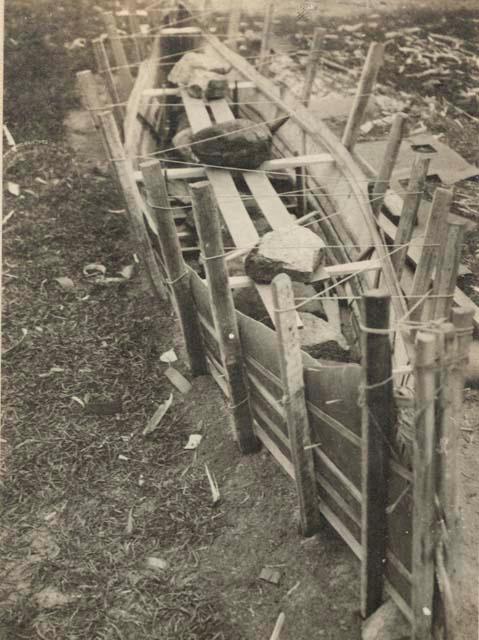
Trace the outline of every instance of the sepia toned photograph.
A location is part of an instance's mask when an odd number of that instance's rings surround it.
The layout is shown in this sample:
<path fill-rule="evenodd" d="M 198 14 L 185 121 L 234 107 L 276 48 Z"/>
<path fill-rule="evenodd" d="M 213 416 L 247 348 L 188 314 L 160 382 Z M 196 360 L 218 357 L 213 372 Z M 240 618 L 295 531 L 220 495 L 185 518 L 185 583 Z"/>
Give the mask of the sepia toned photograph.
<path fill-rule="evenodd" d="M 479 0 L 5 0 L 3 11 L 2 223 L 0 505 L 0 640 L 479 640 Z"/>

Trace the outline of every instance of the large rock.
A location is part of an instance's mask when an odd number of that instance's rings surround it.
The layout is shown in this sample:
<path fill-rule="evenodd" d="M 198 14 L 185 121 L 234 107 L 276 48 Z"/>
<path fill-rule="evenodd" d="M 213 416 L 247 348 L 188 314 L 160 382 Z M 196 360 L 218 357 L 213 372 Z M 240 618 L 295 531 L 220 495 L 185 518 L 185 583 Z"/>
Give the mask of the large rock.
<path fill-rule="evenodd" d="M 302 349 L 308 353 L 314 358 L 321 358 L 343 362 L 347 362 L 351 360 L 349 351 L 349 347 L 343 335 L 336 330 L 333 326 L 326 321 L 310 313 L 301 313 L 299 314 L 304 326 L 299 330 Z"/>
<path fill-rule="evenodd" d="M 320 299 L 316 297 L 317 298 L 312 299 L 317 293 L 313 286 L 299 282 L 292 282 L 294 296 L 296 304 L 302 304 L 298 311 L 305 313 L 310 313 L 323 318 L 325 320 L 327 320 L 327 314 L 326 314 L 322 303 Z"/>
<path fill-rule="evenodd" d="M 198 159 L 193 152 L 191 147 L 192 137 L 193 136 L 192 129 L 189 127 L 179 131 L 173 138 L 172 141 L 174 146 L 185 160 L 192 163 L 197 163 Z"/>
<path fill-rule="evenodd" d="M 245 272 L 255 281 L 261 283 L 270 283 L 278 273 L 287 273 L 293 280 L 307 283 L 323 259 L 324 244 L 321 238 L 308 229 L 295 225 L 290 227 L 273 231 L 266 234 L 261 238 L 258 244 L 247 256 L 245 262 Z"/>
<path fill-rule="evenodd" d="M 231 66 L 211 53 L 197 52 L 188 52 L 175 64 L 168 77 L 169 81 L 181 87 L 185 87 L 191 96 L 197 98 L 204 97 L 208 99 L 222 98 L 226 96 L 228 89 L 228 83 L 226 75 L 231 70 Z"/>
<path fill-rule="evenodd" d="M 411 637 L 411 626 L 407 621 L 398 608 L 391 599 L 389 600 L 373 613 L 363 624 L 361 636 L 362 640 L 409 640 Z"/>

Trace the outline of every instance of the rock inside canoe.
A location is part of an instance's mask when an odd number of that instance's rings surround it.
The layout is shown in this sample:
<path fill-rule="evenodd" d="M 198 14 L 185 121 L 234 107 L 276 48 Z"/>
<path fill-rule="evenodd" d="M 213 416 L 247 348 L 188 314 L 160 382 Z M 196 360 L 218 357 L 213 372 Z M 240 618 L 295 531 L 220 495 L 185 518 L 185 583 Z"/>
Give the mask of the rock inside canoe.
<path fill-rule="evenodd" d="M 280 273 L 287 273 L 293 281 L 308 282 L 315 271 L 322 261 L 324 256 L 324 243 L 321 238 L 308 229 L 295 225 L 285 228 L 272 231 L 261 237 L 257 246 L 249 252 L 245 260 L 245 271 L 255 282 L 268 284 Z"/>
<path fill-rule="evenodd" d="M 288 118 L 286 117 L 270 128 L 265 123 L 256 123 L 246 119 L 238 119 L 210 126 L 199 131 L 193 135 L 193 152 L 199 159 L 201 163 L 233 168 L 246 169 L 256 169 L 265 161 L 271 158 L 272 137 L 275 132 Z"/>
<path fill-rule="evenodd" d="M 188 52 L 175 64 L 168 77 L 171 82 L 185 88 L 190 95 L 195 98 L 217 99 L 226 97 L 228 91 L 228 83 L 226 75 L 232 67 L 211 53 L 199 52 Z"/>

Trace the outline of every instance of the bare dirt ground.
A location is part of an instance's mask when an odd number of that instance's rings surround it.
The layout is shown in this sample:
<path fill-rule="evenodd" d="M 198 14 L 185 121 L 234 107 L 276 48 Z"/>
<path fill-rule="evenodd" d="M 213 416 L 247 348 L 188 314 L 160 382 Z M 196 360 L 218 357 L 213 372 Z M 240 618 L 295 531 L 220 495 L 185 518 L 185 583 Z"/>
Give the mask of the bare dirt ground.
<path fill-rule="evenodd" d="M 282 638 L 348 640 L 360 637 L 358 565 L 345 546 L 327 527 L 313 539 L 303 540 L 297 534 L 295 495 L 291 484 L 266 453 L 241 458 L 231 437 L 223 397 L 209 377 L 197 378 L 187 395 L 176 392 L 165 377 L 160 354 L 173 347 L 181 360 L 174 365 L 188 376 L 171 308 L 157 308 L 138 272 L 130 280 L 109 283 L 84 275 L 85 264 L 100 263 L 111 277 L 133 262 L 124 209 L 112 182 L 90 159 L 99 152 L 90 128 L 74 119 L 76 153 L 68 146 L 62 120 L 79 105 L 73 82 L 75 70 L 94 67 L 88 48 L 65 49 L 64 44 L 95 36 L 103 30 L 96 6 L 111 8 L 109 1 L 56 2 L 49 0 L 11 0 L 7 7 L 5 119 L 18 143 L 40 141 L 9 153 L 5 161 L 6 179 L 20 185 L 20 196 L 4 191 L 4 215 L 13 212 L 3 228 L 3 458 L 1 540 L 0 639 L 226 639 L 269 638 L 279 611 L 287 615 Z M 465 581 L 460 639 L 476 638 L 477 530 L 479 484 L 477 474 L 479 434 L 477 391 L 469 390 L 461 444 L 461 488 L 464 522 L 463 573 Z M 430 124 L 471 161 L 474 150 L 470 144 L 479 127 L 463 115 L 455 126 L 445 116 L 433 114 Z M 147 437 L 141 432 L 154 411 L 173 391 L 173 404 L 157 430 Z M 466 256 L 477 285 L 477 236 L 470 234 Z M 204 464 L 216 475 L 222 500 L 213 506 Z M 264 566 L 281 572 L 278 586 L 258 580 Z M 334 18 L 358 20 L 355 6 L 338 5 Z M 183 448 L 192 432 L 204 436 L 198 450 L 186 452 Z M 379 8 L 389 13 L 390 1 Z M 399 21 L 401 12 L 387 19 Z"/>

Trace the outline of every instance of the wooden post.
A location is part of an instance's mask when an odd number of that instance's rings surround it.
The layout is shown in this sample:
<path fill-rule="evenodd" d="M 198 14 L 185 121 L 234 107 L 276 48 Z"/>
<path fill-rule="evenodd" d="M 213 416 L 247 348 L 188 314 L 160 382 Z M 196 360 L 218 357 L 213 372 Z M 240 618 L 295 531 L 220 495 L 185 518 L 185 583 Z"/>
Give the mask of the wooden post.
<path fill-rule="evenodd" d="M 316 72 L 320 57 L 320 51 L 319 49 L 321 40 L 324 30 L 320 28 L 315 28 L 312 41 L 308 63 L 306 71 L 306 75 L 303 87 L 301 100 L 306 107 L 310 104 L 309 103 L 316 74 Z"/>
<path fill-rule="evenodd" d="M 166 298 L 166 292 L 162 282 L 162 277 L 153 251 L 144 220 L 144 209 L 142 200 L 137 187 L 131 163 L 125 156 L 118 129 L 113 116 L 111 112 L 106 112 L 99 115 L 102 134 L 109 153 L 109 157 L 114 167 L 118 182 L 121 186 L 126 205 L 129 215 L 129 219 L 137 252 L 144 265 L 153 293 L 163 302 Z"/>
<path fill-rule="evenodd" d="M 371 199 L 371 207 L 375 215 L 378 215 L 382 207 L 384 201 L 384 197 L 389 186 L 390 181 L 399 152 L 402 140 L 404 136 L 407 117 L 400 113 L 395 116 L 388 139 L 381 166 L 375 183 L 373 189 Z"/>
<path fill-rule="evenodd" d="M 90 70 L 85 70 L 76 73 L 76 76 L 83 104 L 88 111 L 95 127 L 98 129 L 100 125 L 99 114 L 103 106 L 100 100 L 97 85 L 94 76 Z"/>
<path fill-rule="evenodd" d="M 177 234 L 173 211 L 170 206 L 164 178 L 159 160 L 153 159 L 140 164 L 148 200 L 155 214 L 155 218 L 158 229 L 158 237 L 165 266 L 173 293 L 191 371 L 194 376 L 207 374 L 206 356 L 202 342 L 197 314 L 193 299 L 191 294 L 189 272 L 182 256 L 180 244 Z"/>
<path fill-rule="evenodd" d="M 390 295 L 381 289 L 368 291 L 363 297 L 363 322 L 365 329 L 362 334 L 362 352 L 365 392 L 362 413 L 362 511 L 361 542 L 362 548 L 361 571 L 361 613 L 364 619 L 368 618 L 382 603 L 386 551 L 387 521 L 386 515 L 389 473 L 388 466 L 388 445 L 392 440 L 392 430 L 394 423 L 394 410 L 391 347 L 391 337 L 389 333 Z"/>
<path fill-rule="evenodd" d="M 420 205 L 426 181 L 429 166 L 431 157 L 417 152 L 413 165 L 406 195 L 404 199 L 399 222 L 394 240 L 395 249 L 400 245 L 407 245 L 402 249 L 397 251 L 390 257 L 397 274 L 398 280 L 400 280 L 405 263 L 408 249 L 408 245 L 411 239 L 417 217 L 417 213 Z"/>
<path fill-rule="evenodd" d="M 239 94 L 238 81 L 236 80 L 234 84 L 232 99 L 233 97 L 232 106 L 232 110 L 235 118 L 239 118 L 240 116 Z"/>
<path fill-rule="evenodd" d="M 312 536 L 318 531 L 320 522 L 319 505 L 315 475 L 314 460 L 311 446 L 310 430 L 305 397 L 303 366 L 292 285 L 289 276 L 280 273 L 273 281 L 272 291 L 275 310 L 275 324 L 277 332 L 282 384 L 284 392 L 284 401 L 290 446 L 299 503 L 301 533 L 305 536 Z"/>
<path fill-rule="evenodd" d="M 375 83 L 380 66 L 382 65 L 384 53 L 384 44 L 380 43 L 371 43 L 366 60 L 357 89 L 353 106 L 348 119 L 342 139 L 342 143 L 350 152 L 354 147 L 357 139 L 359 135 L 359 131 L 366 109 L 369 99 Z"/>
<path fill-rule="evenodd" d="M 417 304 L 418 300 L 430 289 L 434 268 L 436 264 L 437 258 L 441 250 L 446 229 L 446 219 L 449 211 L 453 196 L 452 191 L 441 188 L 437 188 L 434 195 L 425 231 L 422 252 L 414 274 L 412 289 L 410 293 L 410 308 Z M 420 321 L 423 316 L 427 315 L 427 305 L 424 302 L 413 309 L 410 315 L 410 319 L 414 321 Z"/>
<path fill-rule="evenodd" d="M 435 511 L 435 485 L 436 475 L 435 471 L 436 455 L 435 449 L 436 441 L 435 408 L 435 372 L 436 340 L 434 334 L 419 332 L 416 339 L 416 360 L 415 364 L 416 380 L 416 419 L 413 464 L 414 483 L 413 496 L 413 535 L 412 558 L 412 592 L 413 640 L 430 640 L 433 618 L 434 575 Z"/>
<path fill-rule="evenodd" d="M 226 381 L 228 386 L 234 425 L 240 450 L 244 453 L 251 453 L 258 450 L 259 444 L 253 429 L 253 420 L 249 403 L 248 383 L 243 365 L 242 349 L 233 298 L 228 281 L 228 274 L 224 257 L 224 248 L 221 233 L 220 214 L 209 182 L 204 181 L 190 185 L 194 217 L 204 261 L 211 303 L 211 309 L 222 358 Z"/>
<path fill-rule="evenodd" d="M 104 12 L 103 15 L 104 22 L 115 63 L 120 81 L 120 95 L 122 100 L 127 100 L 131 91 L 133 84 L 133 80 L 128 62 L 122 42 L 119 38 L 115 17 L 112 12 Z"/>
<path fill-rule="evenodd" d="M 127 0 L 127 7 L 129 15 L 128 18 L 130 29 L 130 34 L 131 34 L 138 62 L 141 62 L 145 56 L 144 40 L 142 37 L 139 19 L 137 13 L 137 0 Z"/>
<path fill-rule="evenodd" d="M 274 0 L 269 0 L 267 6 L 263 26 L 261 46 L 259 58 L 258 71 L 263 74 L 264 72 L 269 60 L 270 46 L 273 18 L 274 8 Z"/>
<path fill-rule="evenodd" d="M 233 50 L 237 50 L 237 38 L 239 34 L 239 27 L 241 19 L 242 4 L 241 0 L 231 0 L 230 5 L 230 14 L 227 33 L 228 44 Z"/>
<path fill-rule="evenodd" d="M 437 262 L 432 292 L 432 300 L 430 318 L 435 319 L 444 318 L 448 321 L 452 306 L 454 291 L 456 287 L 457 280 L 462 252 L 462 246 L 464 234 L 464 228 L 465 224 L 461 222 L 450 222 L 447 226 L 447 233 L 445 247 L 440 246 Z"/>
<path fill-rule="evenodd" d="M 297 204 L 297 212 L 300 217 L 306 216 L 307 208 L 307 199 L 305 191 L 305 180 L 304 167 L 295 167 L 296 184 L 297 198 L 296 196 Z M 293 155 L 298 156 L 299 154 L 296 150 Z"/>
<path fill-rule="evenodd" d="M 103 42 L 100 38 L 92 40 L 92 47 L 97 67 L 97 71 L 101 74 L 106 86 L 110 100 L 113 105 L 111 109 L 114 115 L 116 123 L 121 132 L 123 128 L 123 116 L 126 110 L 126 106 L 119 105 L 121 101 L 112 75 L 110 69 L 109 59 Z"/>

